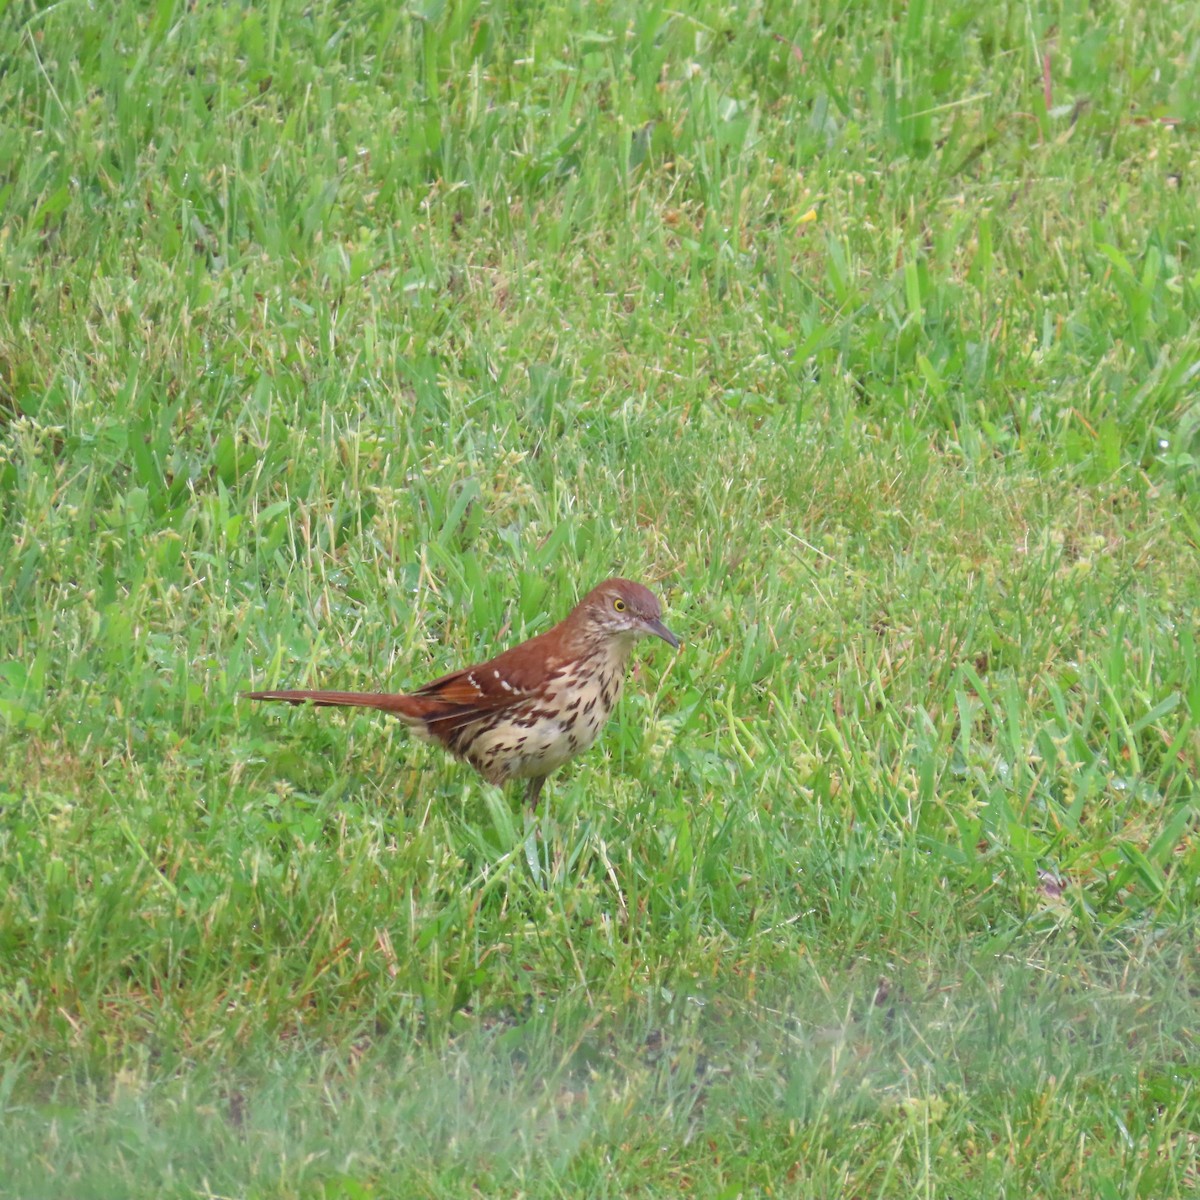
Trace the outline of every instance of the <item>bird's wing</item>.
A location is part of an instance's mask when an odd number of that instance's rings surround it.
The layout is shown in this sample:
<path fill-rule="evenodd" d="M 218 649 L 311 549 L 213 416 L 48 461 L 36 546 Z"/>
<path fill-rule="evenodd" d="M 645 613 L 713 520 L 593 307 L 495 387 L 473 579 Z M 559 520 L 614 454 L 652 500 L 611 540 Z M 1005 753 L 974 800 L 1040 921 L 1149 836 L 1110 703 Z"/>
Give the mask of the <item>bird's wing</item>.
<path fill-rule="evenodd" d="M 475 721 L 527 703 L 556 675 L 560 664 L 541 644 L 544 634 L 480 664 L 454 672 L 432 681 L 409 694 L 412 698 L 429 701 L 423 719 L 441 729 L 462 727 Z"/>

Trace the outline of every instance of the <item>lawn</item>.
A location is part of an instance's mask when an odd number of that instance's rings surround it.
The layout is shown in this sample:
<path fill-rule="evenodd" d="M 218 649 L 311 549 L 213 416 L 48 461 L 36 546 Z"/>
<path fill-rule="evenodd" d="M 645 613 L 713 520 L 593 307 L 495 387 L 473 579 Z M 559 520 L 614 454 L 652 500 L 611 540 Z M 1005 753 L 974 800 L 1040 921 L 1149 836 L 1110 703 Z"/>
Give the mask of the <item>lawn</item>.
<path fill-rule="evenodd" d="M 0 2 L 0 1196 L 95 1197 L 943 1197 L 1168 1198 L 1200 1188 L 1200 55 L 1200 10 L 1192 3 L 631 3 L 336 0 L 127 4 Z M 683 648 L 643 642 L 618 712 L 595 748 L 552 777 L 534 812 L 379 714 L 252 705 L 237 696 L 253 686 L 403 690 L 550 628 L 590 586 L 615 573 L 652 585 Z"/>

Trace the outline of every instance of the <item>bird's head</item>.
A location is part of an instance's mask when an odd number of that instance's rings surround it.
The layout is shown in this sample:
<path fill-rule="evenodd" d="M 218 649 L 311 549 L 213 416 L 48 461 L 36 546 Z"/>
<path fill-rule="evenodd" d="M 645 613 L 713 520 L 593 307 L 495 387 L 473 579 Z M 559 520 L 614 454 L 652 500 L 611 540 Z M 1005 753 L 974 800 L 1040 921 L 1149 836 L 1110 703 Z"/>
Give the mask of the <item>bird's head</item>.
<path fill-rule="evenodd" d="M 662 623 L 660 602 L 644 585 L 621 578 L 613 578 L 603 582 L 584 597 L 572 615 L 577 617 L 583 628 L 593 635 L 616 637 L 628 636 L 630 642 L 644 636 L 657 636 L 676 649 L 680 646 L 679 639 Z"/>

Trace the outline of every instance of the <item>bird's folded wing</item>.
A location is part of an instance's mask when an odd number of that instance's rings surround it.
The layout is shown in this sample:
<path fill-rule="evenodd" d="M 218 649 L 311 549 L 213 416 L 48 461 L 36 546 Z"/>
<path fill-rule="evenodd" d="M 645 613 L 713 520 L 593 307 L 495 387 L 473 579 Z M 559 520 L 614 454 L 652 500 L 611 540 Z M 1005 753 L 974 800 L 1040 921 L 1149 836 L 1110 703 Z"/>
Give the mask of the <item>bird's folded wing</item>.
<path fill-rule="evenodd" d="M 453 726 L 460 726 L 482 717 L 499 714 L 510 708 L 528 704 L 557 673 L 555 663 L 549 663 L 535 639 L 479 665 L 446 675 L 415 690 L 410 696 L 432 702 L 424 715 L 427 722 L 446 722 Z"/>

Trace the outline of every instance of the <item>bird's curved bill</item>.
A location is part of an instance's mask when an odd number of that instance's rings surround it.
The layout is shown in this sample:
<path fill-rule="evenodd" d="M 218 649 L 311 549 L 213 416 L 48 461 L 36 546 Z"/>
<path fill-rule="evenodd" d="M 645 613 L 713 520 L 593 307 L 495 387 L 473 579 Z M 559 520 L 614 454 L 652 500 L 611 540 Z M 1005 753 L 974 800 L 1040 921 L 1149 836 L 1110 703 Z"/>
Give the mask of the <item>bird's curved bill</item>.
<path fill-rule="evenodd" d="M 653 634 L 666 642 L 674 648 L 678 649 L 680 645 L 679 639 L 663 624 L 661 620 L 655 619 L 645 621 L 645 628 L 647 632 Z"/>

